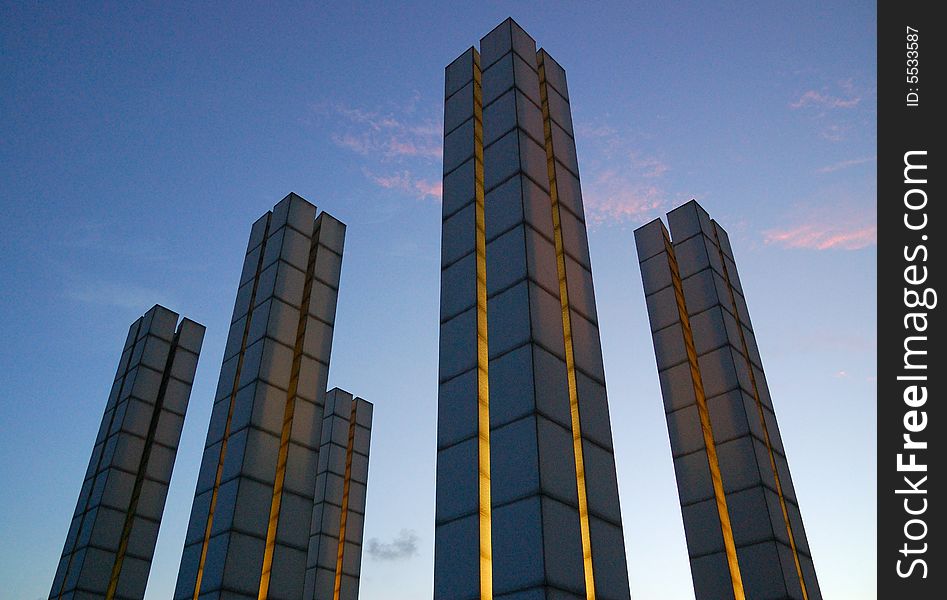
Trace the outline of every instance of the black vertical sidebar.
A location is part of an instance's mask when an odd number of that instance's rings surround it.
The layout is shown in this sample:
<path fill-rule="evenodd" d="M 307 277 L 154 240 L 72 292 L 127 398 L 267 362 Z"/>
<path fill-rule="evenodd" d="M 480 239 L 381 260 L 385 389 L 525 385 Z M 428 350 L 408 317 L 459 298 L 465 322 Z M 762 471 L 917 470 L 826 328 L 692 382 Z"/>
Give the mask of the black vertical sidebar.
<path fill-rule="evenodd" d="M 947 414 L 942 405 L 947 401 L 944 312 L 938 303 L 947 301 L 943 284 L 947 267 L 942 255 L 945 235 L 943 201 L 944 154 L 939 151 L 945 101 L 943 81 L 946 25 L 934 16 L 935 3 L 882 1 L 878 8 L 878 440 L 878 599 L 942 599 L 947 583 L 943 546 L 947 541 L 943 530 L 946 496 L 934 490 L 944 490 L 947 479 Z"/>

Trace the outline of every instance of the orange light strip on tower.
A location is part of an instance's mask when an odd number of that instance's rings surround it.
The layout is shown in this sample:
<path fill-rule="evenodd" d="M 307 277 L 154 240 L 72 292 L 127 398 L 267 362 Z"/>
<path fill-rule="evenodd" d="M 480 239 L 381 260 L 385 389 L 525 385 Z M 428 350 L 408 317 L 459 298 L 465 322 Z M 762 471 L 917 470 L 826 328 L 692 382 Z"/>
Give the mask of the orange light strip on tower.
<path fill-rule="evenodd" d="M 487 313 L 485 208 L 484 193 L 482 97 L 480 57 L 477 51 L 473 50 L 474 137 L 475 221 L 476 288 L 477 361 L 478 432 L 479 508 L 479 559 L 480 600 L 492 600 L 493 596 L 491 479 L 490 449 L 489 384 L 489 363 Z"/>
<path fill-rule="evenodd" d="M 105 599 L 113 600 L 115 596 L 137 509 L 151 454 L 168 384 L 180 337 L 180 328 L 174 335 L 169 351 L 149 425 L 133 488 L 129 506 L 126 512 L 118 550 L 114 560 Z"/>
<path fill-rule="evenodd" d="M 350 416 L 343 484 L 343 492 L 340 521 L 338 549 L 333 596 L 333 600 L 340 600 L 341 585 L 348 514 L 352 464 L 356 426 L 356 412 L 358 399 L 353 396 Z"/>
<path fill-rule="evenodd" d="M 579 514 L 586 593 L 587 600 L 596 600 L 588 506 L 577 387 L 565 258 L 556 176 L 555 160 L 552 137 L 544 59 L 544 53 L 537 53 L 539 71 L 540 93 L 543 117 L 547 170 L 549 180 L 553 227 L 559 284 L 560 299 L 569 395 Z"/>
<path fill-rule="evenodd" d="M 258 600 L 267 600 L 272 569 L 286 468 L 296 398 L 302 361 L 303 348 L 309 315 L 309 305 L 318 246 L 319 229 L 313 233 L 307 265 L 302 300 L 300 305 L 290 382 L 286 400 L 272 497 L 258 595 Z"/>
<path fill-rule="evenodd" d="M 214 485 L 203 539 L 197 575 L 192 600 L 198 600 L 201 588 L 202 580 L 218 497 L 225 461 L 236 397 L 244 361 L 246 348 L 258 286 L 259 279 L 263 264 L 272 213 L 267 213 L 263 235 L 263 239 L 260 245 L 259 256 L 253 280 L 245 324 L 230 396 L 228 409 L 215 477 Z"/>
<path fill-rule="evenodd" d="M 750 358 L 748 345 L 744 332 L 733 289 L 725 256 L 722 250 L 717 224 L 713 222 L 715 241 L 722 266 L 724 278 L 726 282 L 733 315 L 737 325 L 741 346 L 749 376 L 764 438 L 769 457 L 782 515 L 784 520 L 798 578 L 804 600 L 808 600 L 808 594 L 804 580 L 800 561 L 778 471 L 770 436 L 765 418 L 764 408 L 760 396 L 758 385 Z"/>
<path fill-rule="evenodd" d="M 701 428 L 704 440 L 725 550 L 735 600 L 745 600 L 745 594 L 721 475 L 712 428 L 687 309 L 683 291 L 683 287 L 675 252 L 663 228 L 662 232 L 670 270 L 692 380 Z"/>

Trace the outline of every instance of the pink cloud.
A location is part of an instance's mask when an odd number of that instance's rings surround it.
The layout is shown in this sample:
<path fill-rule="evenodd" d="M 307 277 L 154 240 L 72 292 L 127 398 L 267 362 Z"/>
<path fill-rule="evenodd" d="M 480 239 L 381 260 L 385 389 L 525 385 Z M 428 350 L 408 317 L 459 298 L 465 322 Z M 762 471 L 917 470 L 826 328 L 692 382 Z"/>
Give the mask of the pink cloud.
<path fill-rule="evenodd" d="M 414 182 L 414 187 L 421 196 L 422 198 L 427 197 L 431 197 L 435 199 L 440 200 L 442 196 L 442 180 L 433 181 L 424 179 L 419 179 Z"/>
<path fill-rule="evenodd" d="M 608 122 L 584 123 L 575 124 L 576 138 L 582 143 L 588 144 L 589 151 L 583 155 L 590 157 L 583 182 L 583 194 L 587 223 L 593 227 L 619 224 L 644 222 L 667 204 L 667 194 L 662 183 L 663 176 L 672 169 L 662 159 L 631 146 L 629 137 Z"/>
<path fill-rule="evenodd" d="M 394 115 L 360 109 L 337 104 L 315 106 L 316 112 L 330 116 L 337 130 L 330 137 L 338 146 L 365 156 L 376 158 L 380 160 L 391 160 L 403 158 L 421 158 L 433 161 L 440 160 L 442 152 L 441 123 L 431 118 L 411 120 L 407 118 L 399 118 Z"/>
<path fill-rule="evenodd" d="M 380 187 L 387 189 L 395 189 L 404 190 L 410 188 L 410 175 L 406 172 L 385 176 L 378 176 L 367 174 L 370 179 Z"/>
<path fill-rule="evenodd" d="M 412 157 L 417 156 L 432 158 L 440 158 L 441 154 L 441 147 L 439 144 L 437 147 L 416 141 L 401 139 L 397 136 L 393 136 L 388 140 L 387 147 L 388 153 L 392 155 L 404 156 L 408 156 Z"/>
<path fill-rule="evenodd" d="M 375 175 L 366 171 L 366 176 L 378 186 L 385 189 L 398 191 L 415 197 L 420 200 L 431 198 L 439 202 L 442 194 L 442 182 L 416 177 L 409 171 L 405 170 L 389 175 Z"/>
<path fill-rule="evenodd" d="M 873 224 L 849 224 L 833 222 L 828 220 L 820 221 L 784 228 L 779 228 L 763 231 L 764 243 L 776 245 L 788 248 L 820 250 L 840 249 L 845 250 L 856 250 L 877 244 L 877 226 Z"/>
<path fill-rule="evenodd" d="M 585 209 L 587 223 L 591 226 L 629 222 L 643 222 L 666 203 L 664 191 L 653 184 L 645 184 L 626 177 L 613 170 L 606 170 L 595 176 L 585 187 Z"/>
<path fill-rule="evenodd" d="M 311 107 L 328 129 L 328 135 L 334 144 L 361 157 L 362 171 L 366 178 L 379 188 L 421 200 L 427 199 L 440 200 L 442 185 L 439 176 L 439 165 L 442 154 L 442 126 L 436 104 L 419 106 L 420 94 L 415 94 L 414 98 L 406 99 L 395 112 L 372 111 L 337 103 L 322 103 Z"/>

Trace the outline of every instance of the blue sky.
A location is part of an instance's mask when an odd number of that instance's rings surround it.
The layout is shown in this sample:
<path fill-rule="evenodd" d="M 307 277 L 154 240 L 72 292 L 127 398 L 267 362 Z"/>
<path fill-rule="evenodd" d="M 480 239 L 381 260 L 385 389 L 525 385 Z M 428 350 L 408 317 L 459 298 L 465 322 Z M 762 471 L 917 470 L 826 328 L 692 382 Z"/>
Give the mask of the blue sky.
<path fill-rule="evenodd" d="M 349 224 L 330 381 L 376 403 L 363 561 L 362 599 L 399 600 L 430 597 L 432 586 L 443 67 L 510 15 L 566 68 L 569 79 L 603 343 L 633 597 L 693 599 L 676 489 L 632 234 L 635 227 L 694 197 L 729 231 L 739 264 L 823 592 L 836 600 L 875 598 L 875 375 L 876 148 L 875 5 L 869 2 L 653 3 L 417 3 L 403 8 L 384 3 L 160 4 L 144 6 L 2 3 L 0 10 L 0 337 L 0 584 L 7 598 L 46 598 L 127 327 L 157 301 L 208 326 L 146 598 L 171 596 L 249 224 L 292 190 Z"/>

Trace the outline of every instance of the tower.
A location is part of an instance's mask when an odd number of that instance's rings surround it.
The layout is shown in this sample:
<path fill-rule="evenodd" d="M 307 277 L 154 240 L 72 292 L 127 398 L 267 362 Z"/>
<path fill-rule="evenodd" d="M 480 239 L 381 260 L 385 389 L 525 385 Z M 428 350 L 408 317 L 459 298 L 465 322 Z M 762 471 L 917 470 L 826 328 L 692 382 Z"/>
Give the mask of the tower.
<path fill-rule="evenodd" d="M 373 405 L 337 387 L 327 393 L 323 422 L 312 519 L 304 595 L 304 600 L 355 600 L 358 596 L 368 470 L 368 458 Z"/>
<path fill-rule="evenodd" d="M 480 51 L 472 47 L 446 67 L 435 557 L 435 598 L 439 600 L 484 600 L 518 592 L 531 592 L 530 598 L 628 599 L 629 589 L 601 349 L 565 71 L 510 18 L 480 40 Z"/>
<path fill-rule="evenodd" d="M 204 326 L 185 318 L 178 325 L 178 314 L 156 305 L 131 325 L 121 356 L 60 560 L 49 595 L 49 599 L 94 598 L 137 600 L 143 598 L 204 333 Z"/>
<path fill-rule="evenodd" d="M 667 214 L 672 239 L 659 218 L 637 229 L 635 236 L 663 397 L 693 580 L 697 600 L 772 600 L 777 599 L 822 600 L 757 344 L 727 233 L 693 200 Z"/>
<path fill-rule="evenodd" d="M 174 599 L 221 598 L 298 599 L 303 596 L 330 355 L 343 248 L 345 225 L 324 212 L 316 216 L 316 207 L 292 192 L 253 224 L 242 271 L 194 499 Z"/>

